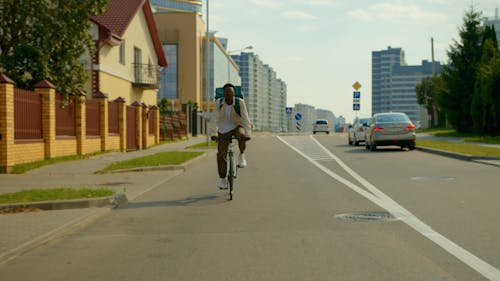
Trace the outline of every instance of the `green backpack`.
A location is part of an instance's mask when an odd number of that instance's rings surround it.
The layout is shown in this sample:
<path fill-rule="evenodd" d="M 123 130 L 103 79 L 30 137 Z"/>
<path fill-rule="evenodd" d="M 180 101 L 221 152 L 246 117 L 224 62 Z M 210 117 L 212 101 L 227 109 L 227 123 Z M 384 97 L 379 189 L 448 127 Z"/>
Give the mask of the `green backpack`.
<path fill-rule="evenodd" d="M 235 99 L 234 107 L 237 114 L 241 116 L 240 104 L 239 103 L 239 98 L 241 98 L 243 99 L 242 91 L 241 90 L 241 86 L 235 86 Z M 219 110 L 222 106 L 222 101 L 224 98 L 224 92 L 223 88 L 216 88 L 216 93 L 215 98 L 217 101 L 218 99 L 220 104 L 219 106 Z"/>

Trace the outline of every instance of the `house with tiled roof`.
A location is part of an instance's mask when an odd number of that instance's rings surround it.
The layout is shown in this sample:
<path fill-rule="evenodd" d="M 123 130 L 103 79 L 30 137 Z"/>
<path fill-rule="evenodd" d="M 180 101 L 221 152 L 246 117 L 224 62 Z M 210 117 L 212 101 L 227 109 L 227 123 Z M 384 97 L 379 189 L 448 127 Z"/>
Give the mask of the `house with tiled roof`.
<path fill-rule="evenodd" d="M 100 15 L 91 17 L 90 21 L 91 25 L 90 31 L 96 45 L 96 50 L 92 57 L 87 64 L 90 74 L 90 78 L 85 90 L 89 97 L 103 93 L 111 100 L 122 97 L 128 105 L 136 102 L 151 105 L 157 105 L 157 92 L 159 87 L 160 69 L 167 67 L 167 61 L 163 51 L 149 0 L 109 0 L 106 12 Z"/>

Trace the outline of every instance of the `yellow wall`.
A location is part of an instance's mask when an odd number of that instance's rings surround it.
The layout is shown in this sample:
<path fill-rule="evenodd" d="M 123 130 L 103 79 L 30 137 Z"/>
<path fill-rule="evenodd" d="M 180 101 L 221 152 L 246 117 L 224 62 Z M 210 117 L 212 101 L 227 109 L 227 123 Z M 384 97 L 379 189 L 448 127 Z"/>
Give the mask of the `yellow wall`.
<path fill-rule="evenodd" d="M 109 100 L 113 100 L 119 97 L 123 97 L 128 105 L 136 101 L 145 103 L 148 105 L 156 105 L 157 89 L 144 89 L 131 86 L 134 79 L 134 69 L 132 64 L 134 63 L 134 46 L 142 50 L 142 64 L 149 64 L 150 61 L 153 66 L 158 66 L 158 60 L 143 11 L 141 9 L 134 18 L 127 29 L 123 37 L 125 44 L 125 64 L 121 64 L 119 60 L 120 46 L 113 46 L 106 44 L 100 49 L 99 66 L 100 91 L 108 95 Z"/>
<path fill-rule="evenodd" d="M 43 160 L 45 159 L 44 150 L 44 142 L 25 143 L 19 142 L 21 143 L 15 143 L 13 147 L 13 153 L 15 157 L 14 161 L 15 165 L 20 164 Z"/>
<path fill-rule="evenodd" d="M 76 155 L 77 151 L 76 138 L 74 138 L 69 139 L 56 139 L 56 144 L 54 148 L 54 157 L 59 157 L 71 155 Z"/>
<path fill-rule="evenodd" d="M 189 101 L 200 103 L 202 87 L 202 69 L 201 67 L 203 63 L 202 48 L 205 35 L 205 26 L 201 19 L 201 15 L 188 13 L 171 13 L 167 14 L 154 14 L 159 33 L 162 43 L 178 43 L 178 83 L 180 99 L 183 104 Z"/>

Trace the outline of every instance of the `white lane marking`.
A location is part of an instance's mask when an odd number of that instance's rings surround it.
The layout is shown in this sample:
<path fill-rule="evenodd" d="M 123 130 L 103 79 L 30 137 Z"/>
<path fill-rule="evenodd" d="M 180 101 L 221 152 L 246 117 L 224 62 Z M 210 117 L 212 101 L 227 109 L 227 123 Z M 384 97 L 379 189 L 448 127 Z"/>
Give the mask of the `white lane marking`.
<path fill-rule="evenodd" d="M 438 245 L 446 251 L 490 280 L 495 281 L 500 281 L 500 271 L 496 268 L 486 262 L 434 230 L 410 212 L 400 205 L 359 175 L 317 141 L 316 139 L 311 136 L 310 137 L 317 146 L 321 147 L 326 154 L 333 159 L 347 172 L 369 191 L 369 192 L 344 178 L 336 174 L 289 143 L 279 136 L 278 139 L 288 146 L 321 170 L 333 178 L 347 186 L 364 197 L 388 211 L 396 217 L 421 234 Z"/>

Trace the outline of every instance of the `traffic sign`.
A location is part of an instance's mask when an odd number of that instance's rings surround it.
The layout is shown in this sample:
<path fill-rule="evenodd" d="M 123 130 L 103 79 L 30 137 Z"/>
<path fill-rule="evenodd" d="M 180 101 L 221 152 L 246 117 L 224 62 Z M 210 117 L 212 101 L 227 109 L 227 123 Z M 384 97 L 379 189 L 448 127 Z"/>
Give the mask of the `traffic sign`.
<path fill-rule="evenodd" d="M 358 91 L 354 91 L 353 94 L 353 98 L 356 99 L 360 99 L 360 92 Z"/>
<path fill-rule="evenodd" d="M 361 89 L 361 84 L 357 81 L 352 85 L 355 90 L 358 91 L 359 89 L 360 87 Z"/>
<path fill-rule="evenodd" d="M 354 103 L 353 106 L 353 110 L 355 111 L 359 111 L 360 109 L 360 104 L 358 103 Z"/>
<path fill-rule="evenodd" d="M 302 119 L 302 115 L 300 113 L 296 113 L 295 115 L 295 119 L 298 121 L 300 121 Z"/>
<path fill-rule="evenodd" d="M 286 114 L 292 114 L 293 108 L 291 107 L 287 107 L 285 108 Z"/>

